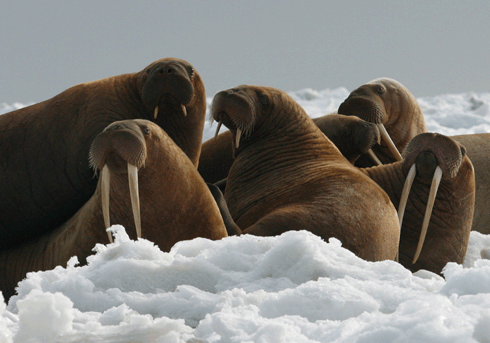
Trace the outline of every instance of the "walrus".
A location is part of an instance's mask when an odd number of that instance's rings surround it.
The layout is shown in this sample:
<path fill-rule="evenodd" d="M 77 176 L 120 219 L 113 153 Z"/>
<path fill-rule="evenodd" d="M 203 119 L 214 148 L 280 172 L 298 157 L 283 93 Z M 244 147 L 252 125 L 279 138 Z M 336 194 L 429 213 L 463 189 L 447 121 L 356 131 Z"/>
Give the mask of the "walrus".
<path fill-rule="evenodd" d="M 338 113 L 340 114 L 356 116 L 366 121 L 378 124 L 383 138 L 383 144 L 373 147 L 373 151 L 382 163 L 389 163 L 395 160 L 402 160 L 399 147 L 406 147 L 413 137 L 420 133 L 427 132 L 422 112 L 418 103 L 414 97 L 407 88 L 397 81 L 389 78 L 378 78 L 363 85 L 351 92 L 348 97 L 338 108 Z M 362 167 L 371 166 L 372 162 L 365 158 L 359 158 L 357 165 Z M 392 135 L 388 135 L 387 132 L 392 132 Z"/>
<path fill-rule="evenodd" d="M 186 154 L 174 142 L 166 132 L 153 122 L 145 120 L 126 120 L 116 122 L 110 125 L 94 139 L 90 151 L 90 164 L 103 175 L 99 178 L 95 193 L 73 217 L 52 232 L 45 234 L 35 241 L 31 241 L 10 249 L 0 251 L 0 288 L 7 299 L 14 293 L 14 288 L 27 272 L 51 269 L 59 265 L 64 265 L 72 256 L 76 256 L 83 265 L 96 243 L 110 243 L 105 228 L 111 223 L 124 225 L 130 238 L 136 239 L 137 235 L 150 240 L 159 246 L 162 251 L 168 251 L 176 242 L 197 237 L 203 237 L 216 240 L 228 236 L 217 205 L 209 189 Z M 138 181 L 130 187 L 131 179 Z"/>
<path fill-rule="evenodd" d="M 301 108 L 282 93 L 271 95 L 268 88 L 241 86 L 218 94 L 213 101 L 212 110 L 213 118 L 230 128 L 236 159 L 230 171 L 225 196 L 232 217 L 242 232 L 260 235 L 274 235 L 290 229 L 313 228 L 313 232 L 323 237 L 335 234 L 314 228 L 321 223 L 329 223 L 327 219 L 318 220 L 310 211 L 313 206 L 305 200 L 310 196 L 317 200 L 320 187 L 311 180 L 320 168 L 310 160 L 308 166 L 314 166 L 311 173 L 302 164 L 310 153 L 325 164 L 334 154 L 318 157 L 319 147 L 315 144 L 309 147 L 301 143 L 297 127 L 304 128 L 305 117 L 299 119 L 287 113 L 301 112 Z M 463 146 L 446 136 L 425 133 L 414 138 L 405 152 L 402 161 L 377 167 L 357 169 L 347 162 L 348 168 L 364 173 L 388 194 L 392 203 L 399 207 L 401 200 L 405 203 L 404 210 L 400 209 L 400 225 L 402 233 L 398 261 L 412 271 L 424 269 L 439 273 L 448 262 L 462 262 L 466 251 L 474 206 L 475 185 L 473 167 Z M 323 206 L 331 208 L 333 203 L 341 201 L 345 216 L 356 215 L 359 207 L 381 210 L 379 204 L 370 203 L 380 199 L 372 194 L 350 202 L 344 198 L 351 195 L 348 186 L 337 194 L 335 200 Z M 343 242 L 353 238 L 352 234 L 359 234 L 361 219 L 355 225 L 351 223 L 347 230 L 342 225 L 334 227 L 348 237 L 338 238 Z M 305 134 L 309 142 L 316 142 L 310 125 Z M 338 153 L 332 163 L 344 166 L 346 162 Z M 330 192 L 337 181 L 332 176 L 325 186 Z M 404 186 L 408 174 L 411 174 L 412 191 Z M 339 173 L 344 181 L 348 174 L 343 171 Z M 327 179 L 331 175 L 322 170 Z M 340 158 L 344 163 L 337 163 Z M 337 220 L 335 224 L 342 224 Z"/>
<path fill-rule="evenodd" d="M 340 106 L 337 112 L 347 115 L 356 116 L 373 123 L 383 124 L 391 140 L 398 151 L 403 151 L 407 146 L 410 140 L 420 133 L 427 132 L 423 114 L 417 101 L 409 91 L 397 81 L 391 79 L 384 78 L 374 80 L 354 90 Z M 490 212 L 487 207 L 490 202 L 490 172 L 488 166 L 488 151 L 490 151 L 490 133 L 451 136 L 451 138 L 463 145 L 474 167 L 476 184 L 476 196 L 472 230 L 486 234 L 490 234 Z M 374 146 L 373 150 L 383 163 L 390 163 L 396 161 L 397 157 L 385 146 Z M 374 165 L 364 154 L 357 160 L 356 165 L 366 167 Z"/>
<path fill-rule="evenodd" d="M 274 88 L 244 85 L 216 93 L 211 106 L 211 117 L 219 123 L 223 123 L 231 132 L 235 159 L 229 173 L 224 196 L 231 216 L 242 233 L 263 236 L 277 235 L 289 230 L 308 230 L 325 239 L 335 237 L 342 241 L 343 245 L 360 257 L 370 261 L 394 259 L 398 251 L 399 231 L 397 213 L 387 194 L 376 183 L 350 163 L 320 130 L 300 106 L 286 93 Z"/>
<path fill-rule="evenodd" d="M 447 262 L 463 263 L 465 257 L 471 229 L 475 202 L 475 176 L 473 166 L 463 146 L 451 138 L 443 135 L 431 133 L 422 133 L 413 138 L 403 153 L 404 160 L 390 164 L 368 168 L 359 169 L 368 175 L 386 191 L 394 205 L 398 208 L 401 225 L 400 248 L 399 262 L 411 271 L 423 269 L 440 274 Z"/>
<path fill-rule="evenodd" d="M 336 146 L 345 158 L 353 164 L 363 154 L 376 144 L 380 143 L 380 134 L 376 125 L 354 116 L 348 116 L 332 113 L 313 119 L 313 121 L 320 129 Z M 226 131 L 217 135 L 203 143 L 199 161 L 198 170 L 206 182 L 215 183 L 226 178 L 234 160 L 232 148 L 232 135 L 230 131 Z"/>
<path fill-rule="evenodd" d="M 199 75 L 189 62 L 174 58 L 164 58 L 149 65 L 139 72 L 111 77 L 74 86 L 50 99 L 0 116 L 0 219 L 0 249 L 10 248 L 29 239 L 34 239 L 38 236 L 61 225 L 74 215 L 94 193 L 97 181 L 88 163 L 89 149 L 93 139 L 107 126 L 114 121 L 139 118 L 153 121 L 165 130 L 196 166 L 199 158 L 206 110 L 205 88 Z"/>

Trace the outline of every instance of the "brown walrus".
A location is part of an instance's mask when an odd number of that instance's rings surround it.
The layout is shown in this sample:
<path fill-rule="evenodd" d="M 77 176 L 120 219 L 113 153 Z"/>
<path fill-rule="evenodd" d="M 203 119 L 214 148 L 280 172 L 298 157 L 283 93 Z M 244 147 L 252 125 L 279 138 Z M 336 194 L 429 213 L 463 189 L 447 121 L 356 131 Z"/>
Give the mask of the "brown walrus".
<path fill-rule="evenodd" d="M 308 230 L 325 239 L 336 236 L 345 247 L 364 259 L 375 261 L 395 258 L 398 249 L 399 229 L 396 211 L 387 194 L 374 182 L 345 159 L 337 148 L 320 130 L 297 103 L 285 93 L 273 88 L 244 85 L 217 93 L 212 104 L 213 119 L 227 126 L 231 132 L 235 159 L 228 175 L 228 181 L 224 195 L 232 217 L 243 233 L 265 236 L 276 235 L 289 230 Z"/>
<path fill-rule="evenodd" d="M 394 160 L 401 160 L 401 156 L 396 147 L 406 147 L 413 137 L 420 133 L 427 132 L 422 112 L 418 103 L 409 90 L 397 81 L 389 78 L 380 78 L 371 81 L 365 84 L 351 92 L 346 100 L 339 106 L 338 113 L 340 114 L 356 116 L 366 121 L 378 124 L 382 134 L 386 132 L 391 132 L 396 134 L 388 137 L 383 134 L 383 144 L 373 147 L 373 151 L 382 163 L 389 163 Z M 364 167 L 373 165 L 371 161 L 365 158 L 361 158 L 356 165 Z"/>
<path fill-rule="evenodd" d="M 356 89 L 348 97 L 339 107 L 339 113 L 357 116 L 368 121 L 384 125 L 393 143 L 399 151 L 403 151 L 407 146 L 409 141 L 419 133 L 427 132 L 423 115 L 418 103 L 407 89 L 395 80 L 383 78 L 375 80 Z M 452 138 L 463 145 L 474 167 L 476 184 L 476 196 L 472 230 L 486 234 L 490 234 L 490 212 L 487 207 L 490 202 L 490 169 L 488 165 L 488 151 L 490 151 L 490 134 L 453 135 Z M 376 146 L 372 148 L 383 163 L 391 163 L 398 159 L 384 146 Z M 361 156 L 355 165 L 367 167 L 374 164 L 365 156 Z"/>
<path fill-rule="evenodd" d="M 403 161 L 385 165 L 361 169 L 386 191 L 394 205 L 398 208 L 402 223 L 401 229 L 399 262 L 413 272 L 422 268 L 439 274 L 448 262 L 463 263 L 471 230 L 475 198 L 475 176 L 472 164 L 463 146 L 451 138 L 438 134 L 424 133 L 416 136 L 409 144 L 403 153 L 404 157 Z M 404 194 L 404 185 L 408 186 L 413 182 L 412 190 L 407 189 L 408 201 Z M 430 200 L 430 193 L 436 198 Z M 399 204 L 406 203 L 406 207 Z"/>
<path fill-rule="evenodd" d="M 167 134 L 158 125 L 146 120 L 128 120 L 113 123 L 97 136 L 93 142 L 90 157 L 95 168 L 102 170 L 105 176 L 100 178 L 95 193 L 83 207 L 70 219 L 58 228 L 42 236 L 37 240 L 0 252 L 0 288 L 7 300 L 14 292 L 14 288 L 27 272 L 51 269 L 58 265 L 64 265 L 73 256 L 77 256 L 82 265 L 91 253 L 96 243 L 108 243 L 108 237 L 104 228 L 108 218 L 112 223 L 124 225 L 130 237 L 136 238 L 136 231 L 141 230 L 141 236 L 152 241 L 164 251 L 168 251 L 178 241 L 201 237 L 217 240 L 228 235 L 218 208 L 208 188 L 189 159 Z M 129 185 L 128 178 L 135 177 L 138 181 L 132 189 Z M 108 183 L 110 183 L 110 194 L 104 194 L 104 189 L 109 190 Z M 103 199 L 110 200 L 110 204 L 103 204 Z"/>
<path fill-rule="evenodd" d="M 313 119 L 314 122 L 327 137 L 333 142 L 343 155 L 353 164 L 363 154 L 380 141 L 380 136 L 379 131 L 376 125 L 365 121 L 355 116 L 347 116 L 333 113 Z M 203 143 L 199 161 L 198 170 L 206 182 L 215 183 L 227 177 L 229 171 L 234 160 L 232 148 L 232 136 L 230 131 L 226 131 Z"/>
<path fill-rule="evenodd" d="M 57 227 L 68 220 L 85 204 L 95 191 L 97 180 L 88 164 L 88 152 L 93 139 L 109 124 L 118 120 L 141 118 L 151 120 L 164 129 L 197 166 L 200 151 L 206 106 L 204 85 L 199 75 L 189 63 L 176 58 L 165 58 L 151 64 L 138 73 L 126 74 L 77 85 L 46 101 L 5 114 L 0 117 L 0 237 L 0 249 L 9 248 Z"/>

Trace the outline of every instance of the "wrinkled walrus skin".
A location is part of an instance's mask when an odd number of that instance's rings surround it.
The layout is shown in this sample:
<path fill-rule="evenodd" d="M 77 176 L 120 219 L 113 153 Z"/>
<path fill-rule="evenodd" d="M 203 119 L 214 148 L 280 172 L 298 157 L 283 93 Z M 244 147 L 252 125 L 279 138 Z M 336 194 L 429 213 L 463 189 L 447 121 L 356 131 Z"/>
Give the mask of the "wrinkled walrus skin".
<path fill-rule="evenodd" d="M 297 103 L 285 93 L 274 88 L 243 85 L 235 88 L 220 92 L 215 96 L 212 105 L 212 115 L 214 120 L 221 122 L 231 130 L 235 159 L 228 176 L 228 181 L 224 195 L 233 219 L 243 233 L 264 236 L 277 235 L 289 230 L 308 230 L 327 240 L 333 236 L 342 241 L 343 246 L 366 260 L 375 261 L 395 258 L 398 250 L 399 231 L 397 213 L 387 194 L 374 182 L 350 163 L 320 130 Z"/>
<path fill-rule="evenodd" d="M 74 86 L 50 99 L 0 116 L 0 215 L 0 249 L 6 249 L 38 236 L 59 226 L 70 218 L 85 204 L 95 191 L 97 180 L 88 163 L 89 149 L 93 139 L 107 126 L 114 121 L 139 118 L 153 121 L 165 130 L 170 137 L 175 141 L 197 166 L 199 157 L 206 110 L 205 90 L 200 76 L 188 62 L 174 58 L 165 58 L 152 63 L 139 72 L 111 77 Z"/>
<path fill-rule="evenodd" d="M 332 113 L 313 119 L 314 122 L 327 137 L 331 140 L 344 156 L 353 164 L 355 163 L 358 158 L 373 146 L 379 142 L 380 137 L 378 129 L 374 124 L 365 121 L 355 116 L 348 116 Z M 234 159 L 232 149 L 232 136 L 230 131 L 226 131 L 210 139 L 203 143 L 199 163 L 198 170 L 206 182 L 215 183 L 226 178 L 230 169 Z"/>
<path fill-rule="evenodd" d="M 135 222 L 128 179 L 128 164 L 134 165 L 137 169 L 142 237 L 154 242 L 163 251 L 168 251 L 176 242 L 201 237 L 212 239 L 220 239 L 228 235 L 217 205 L 211 193 L 191 161 L 166 133 L 156 124 L 146 120 L 126 120 L 113 123 L 97 136 L 92 145 L 91 154 L 92 165 L 100 171 L 105 165 L 110 172 L 109 223 L 123 225 L 131 238 L 136 239 Z M 94 194 L 78 212 L 64 224 L 39 238 L 10 249 L 0 251 L 0 289 L 7 300 L 14 293 L 14 289 L 18 282 L 24 278 L 27 272 L 51 269 L 59 265 L 64 266 L 72 256 L 76 256 L 83 265 L 97 243 L 108 244 L 109 239 L 105 229 L 102 206 L 103 177 L 100 177 Z"/>

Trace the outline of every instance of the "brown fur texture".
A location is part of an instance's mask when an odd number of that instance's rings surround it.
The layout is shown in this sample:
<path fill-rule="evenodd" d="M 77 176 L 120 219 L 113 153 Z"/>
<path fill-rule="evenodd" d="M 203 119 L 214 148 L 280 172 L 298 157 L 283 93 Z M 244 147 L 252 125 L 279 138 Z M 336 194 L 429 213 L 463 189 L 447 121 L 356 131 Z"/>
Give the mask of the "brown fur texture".
<path fill-rule="evenodd" d="M 165 58 L 151 64 L 140 72 L 116 76 L 77 85 L 46 101 L 5 114 L 0 117 L 0 236 L 0 249 L 10 248 L 36 237 L 57 227 L 68 220 L 85 204 L 95 191 L 97 180 L 88 164 L 88 152 L 93 139 L 109 124 L 119 120 L 141 118 L 153 121 L 165 130 L 170 137 L 175 141 L 197 166 L 199 156 L 206 111 L 205 90 L 201 78 L 189 63 L 175 58 Z M 154 111 L 157 105 L 159 109 L 158 117 L 154 119 Z M 183 114 L 182 104 L 186 109 L 187 115 Z"/>
<path fill-rule="evenodd" d="M 464 149 L 459 143 L 448 137 L 439 134 L 423 133 L 415 137 L 404 152 L 404 160 L 386 165 L 362 169 L 368 175 L 386 191 L 394 205 L 398 208 L 403 186 L 410 168 L 415 162 L 417 167 L 417 174 L 408 200 L 401 230 L 399 262 L 412 271 L 423 269 L 439 273 L 448 262 L 463 263 L 471 230 L 473 213 L 475 201 L 475 180 L 473 166 Z M 433 174 L 437 166 L 442 167 L 443 177 L 440 184 L 422 252 L 417 262 L 412 265 L 412 261 L 419 238 Z"/>
<path fill-rule="evenodd" d="M 91 157 L 94 165 L 100 169 L 106 163 L 111 171 L 110 212 L 111 223 L 124 225 L 130 238 L 136 239 L 128 185 L 127 164 L 129 162 L 139 167 L 139 191 L 141 204 L 142 230 L 142 237 L 150 240 L 156 244 L 164 251 L 168 251 L 178 241 L 201 237 L 212 239 L 219 239 L 227 235 L 219 210 L 208 188 L 187 156 L 159 126 L 147 120 L 130 120 L 113 123 L 94 140 Z M 32 242 L 0 252 L 0 288 L 7 299 L 13 294 L 15 285 L 23 278 L 27 272 L 51 269 L 58 265 L 65 265 L 71 256 L 76 256 L 83 265 L 96 243 L 108 243 L 101 208 L 101 188 L 99 182 L 95 193 L 83 207 L 70 219 L 60 227 Z"/>
<path fill-rule="evenodd" d="M 378 143 L 380 135 L 376 126 L 357 117 L 353 116 L 347 116 L 334 113 L 313 119 L 313 121 L 328 138 L 335 144 L 342 154 L 353 164 L 364 153 L 373 146 Z M 232 135 L 230 131 L 226 131 L 213 138 L 203 143 L 198 169 L 201 175 L 206 182 L 215 183 L 227 177 L 234 160 L 232 148 Z"/>
<path fill-rule="evenodd" d="M 342 241 L 343 245 L 364 259 L 375 261 L 395 258 L 398 246 L 399 234 L 397 214 L 387 194 L 368 177 L 346 160 L 335 146 L 320 130 L 297 103 L 285 93 L 273 88 L 244 85 L 218 93 L 213 100 L 212 113 L 214 120 L 220 121 L 230 129 L 235 160 L 229 173 L 225 196 L 231 215 L 243 233 L 265 236 L 277 235 L 289 230 L 308 230 L 325 239 L 335 237 Z M 241 136 L 237 147 L 236 139 L 239 131 Z"/>
<path fill-rule="evenodd" d="M 354 90 L 339 108 L 339 113 L 357 116 L 365 120 L 375 123 L 383 123 L 398 150 L 402 152 L 407 146 L 411 139 L 420 133 L 427 132 L 422 111 L 414 98 L 407 89 L 395 80 L 383 78 L 372 81 Z M 490 169 L 488 152 L 490 151 L 490 133 L 476 134 L 452 136 L 452 138 L 463 145 L 474 167 L 476 184 L 476 195 L 474 215 L 472 229 L 485 234 L 490 234 L 490 212 L 487 207 L 490 202 Z M 391 163 L 395 161 L 391 153 L 385 147 L 374 147 L 375 152 L 384 163 Z M 366 167 L 374 165 L 367 157 L 361 156 L 356 165 Z"/>

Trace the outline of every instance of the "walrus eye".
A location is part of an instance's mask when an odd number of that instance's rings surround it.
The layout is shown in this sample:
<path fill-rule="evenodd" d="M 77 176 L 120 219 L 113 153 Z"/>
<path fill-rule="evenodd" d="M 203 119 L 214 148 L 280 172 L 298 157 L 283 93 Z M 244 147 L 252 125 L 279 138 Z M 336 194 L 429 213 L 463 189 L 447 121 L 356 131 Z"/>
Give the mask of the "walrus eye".
<path fill-rule="evenodd" d="M 143 133 L 145 134 L 143 135 L 148 135 L 150 134 L 150 130 L 149 127 L 145 126 L 142 128 Z"/>
<path fill-rule="evenodd" d="M 269 104 L 269 99 L 267 95 L 265 94 L 261 94 L 259 97 L 259 102 L 260 100 L 261 104 L 265 106 Z"/>
<path fill-rule="evenodd" d="M 188 72 L 190 77 L 192 78 L 194 75 L 194 68 L 190 67 L 189 66 Z"/>
<path fill-rule="evenodd" d="M 378 94 L 383 94 L 385 92 L 385 88 L 384 87 L 380 85 L 381 86 L 378 86 L 377 90 Z"/>

